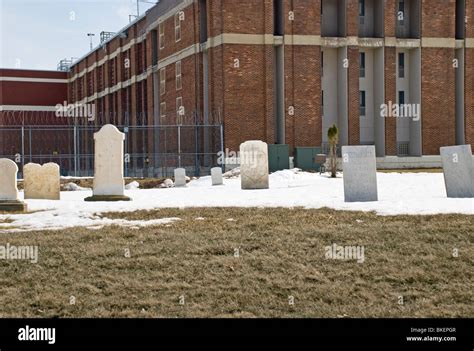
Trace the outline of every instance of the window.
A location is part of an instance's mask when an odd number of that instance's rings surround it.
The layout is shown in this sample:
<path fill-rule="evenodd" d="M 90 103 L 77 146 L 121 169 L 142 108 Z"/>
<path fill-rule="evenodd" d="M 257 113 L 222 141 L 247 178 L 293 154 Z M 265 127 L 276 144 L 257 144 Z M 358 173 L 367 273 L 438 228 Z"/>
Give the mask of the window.
<path fill-rule="evenodd" d="M 162 118 L 166 117 L 166 102 L 162 102 L 161 104 L 160 102 L 160 117 Z"/>
<path fill-rule="evenodd" d="M 182 122 L 185 112 L 183 105 L 182 97 L 177 97 L 176 100 L 176 120 L 177 124 L 182 124 Z"/>
<path fill-rule="evenodd" d="M 181 21 L 180 16 L 181 12 L 176 13 L 174 18 L 175 24 L 175 41 L 178 42 L 181 40 Z"/>
<path fill-rule="evenodd" d="M 324 53 L 322 50 L 321 55 L 321 76 L 324 76 Z"/>
<path fill-rule="evenodd" d="M 181 61 L 177 61 L 175 65 L 176 73 L 176 90 L 181 90 L 182 88 L 182 76 L 181 65 Z"/>
<path fill-rule="evenodd" d="M 366 57 L 365 52 L 360 52 L 360 60 L 359 65 L 360 63 L 360 68 L 359 72 L 360 74 L 360 78 L 365 78 L 366 74 L 365 72 L 366 64 Z"/>
<path fill-rule="evenodd" d="M 398 58 L 398 68 L 399 78 L 405 78 L 405 54 L 403 53 L 399 53 Z"/>
<path fill-rule="evenodd" d="M 366 92 L 364 91 L 360 91 L 360 102 L 359 100 L 360 106 L 360 116 L 365 116 L 366 114 Z"/>
<path fill-rule="evenodd" d="M 183 114 L 184 110 L 181 109 L 182 106 L 183 106 L 182 97 L 177 97 L 176 100 L 176 110 L 177 116 L 181 116 Z M 180 108 L 181 110 L 180 112 Z"/>
<path fill-rule="evenodd" d="M 359 0 L 359 15 L 360 17 L 364 17 L 365 15 L 365 0 Z"/>
<path fill-rule="evenodd" d="M 98 91 L 101 92 L 103 90 L 104 86 L 104 65 L 103 65 L 98 68 Z"/>
<path fill-rule="evenodd" d="M 159 48 L 162 49 L 165 47 L 165 37 L 164 26 L 164 22 L 163 22 L 159 24 Z"/>
<path fill-rule="evenodd" d="M 165 67 L 161 69 L 160 70 L 160 94 L 162 95 L 166 93 L 166 69 Z"/>
<path fill-rule="evenodd" d="M 152 30 L 151 32 L 152 36 L 152 65 L 155 66 L 158 64 L 158 35 L 156 30 Z"/>
<path fill-rule="evenodd" d="M 88 78 L 88 96 L 91 96 L 93 93 L 93 74 L 91 73 L 89 73 L 87 74 Z"/>
<path fill-rule="evenodd" d="M 405 92 L 403 91 L 399 91 L 398 101 L 399 105 L 404 105 L 405 103 Z"/>
<path fill-rule="evenodd" d="M 399 113 L 399 117 L 405 117 L 404 114 L 404 110 L 405 110 L 404 106 L 405 102 L 405 92 L 403 91 L 399 91 L 398 96 Z"/>
<path fill-rule="evenodd" d="M 359 22 L 362 26 L 365 22 L 365 0 L 359 0 Z"/>
<path fill-rule="evenodd" d="M 398 3 L 398 12 L 397 16 L 400 24 L 402 25 L 404 24 L 405 16 L 405 1 L 403 0 L 399 0 Z"/>

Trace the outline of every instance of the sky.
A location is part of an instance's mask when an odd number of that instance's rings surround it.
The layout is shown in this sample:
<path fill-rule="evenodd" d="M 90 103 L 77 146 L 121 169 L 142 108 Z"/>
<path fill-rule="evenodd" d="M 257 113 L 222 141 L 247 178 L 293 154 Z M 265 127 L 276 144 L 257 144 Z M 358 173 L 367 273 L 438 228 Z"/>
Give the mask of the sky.
<path fill-rule="evenodd" d="M 80 58 L 90 51 L 90 39 L 86 33 L 94 33 L 93 42 L 95 48 L 100 42 L 99 35 L 101 31 L 117 32 L 129 23 L 129 14 L 136 15 L 137 9 L 136 0 L 0 0 L 0 68 L 42 69 L 47 70 L 56 70 L 58 62 L 65 58 Z M 140 15 L 154 5 L 140 2 Z M 151 3 L 157 0 L 146 0 Z"/>

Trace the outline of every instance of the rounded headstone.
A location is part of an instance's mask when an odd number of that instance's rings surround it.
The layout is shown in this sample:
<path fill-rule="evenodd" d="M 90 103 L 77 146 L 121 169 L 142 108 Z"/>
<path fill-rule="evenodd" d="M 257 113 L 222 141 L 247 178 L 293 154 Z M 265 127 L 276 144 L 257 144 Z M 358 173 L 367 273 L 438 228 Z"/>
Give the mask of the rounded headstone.
<path fill-rule="evenodd" d="M 55 163 L 47 163 L 42 166 L 35 163 L 29 163 L 23 167 L 24 181 L 24 187 L 25 199 L 39 199 L 60 200 L 60 167 Z"/>

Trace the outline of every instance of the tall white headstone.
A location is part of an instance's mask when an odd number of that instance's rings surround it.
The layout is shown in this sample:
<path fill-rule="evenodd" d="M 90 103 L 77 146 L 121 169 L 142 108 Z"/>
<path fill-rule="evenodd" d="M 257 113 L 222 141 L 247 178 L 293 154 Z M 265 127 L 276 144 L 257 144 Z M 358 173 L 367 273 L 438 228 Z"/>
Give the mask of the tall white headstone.
<path fill-rule="evenodd" d="M 124 167 L 124 146 L 125 134 L 119 131 L 115 126 L 109 124 L 102 127 L 99 132 L 94 134 L 95 148 L 94 165 L 95 169 L 93 187 L 93 196 L 85 200 L 87 201 L 128 201 L 131 199 L 124 195 L 124 177 L 123 173 Z"/>
<path fill-rule="evenodd" d="M 342 152 L 343 178 L 345 202 L 363 202 L 378 201 L 376 166 L 376 159 L 375 146 L 342 146 Z"/>
<path fill-rule="evenodd" d="M 463 145 L 459 146 L 452 146 L 439 148 L 442 160 L 445 183 L 447 195 L 450 198 L 474 198 L 474 162 L 473 162 L 471 145 Z"/>
<path fill-rule="evenodd" d="M 213 186 L 223 185 L 223 179 L 222 168 L 218 167 L 216 167 L 211 169 L 211 173 L 212 183 Z"/>
<path fill-rule="evenodd" d="M 269 175 L 268 152 L 268 147 L 266 143 L 261 141 L 248 141 L 240 144 L 240 154 L 241 188 L 244 189 L 269 189 Z"/>
<path fill-rule="evenodd" d="M 47 163 L 42 166 L 34 163 L 29 163 L 23 167 L 24 185 L 24 189 L 25 199 L 39 199 L 60 200 L 60 167 L 55 163 Z"/>
<path fill-rule="evenodd" d="M 0 211 L 26 211 L 26 204 L 19 200 L 17 184 L 17 179 L 18 167 L 16 163 L 9 159 L 0 159 Z"/>
<path fill-rule="evenodd" d="M 175 188 L 176 187 L 185 187 L 187 183 L 186 182 L 186 172 L 184 168 L 178 168 L 174 170 L 175 183 L 174 181 Z"/>

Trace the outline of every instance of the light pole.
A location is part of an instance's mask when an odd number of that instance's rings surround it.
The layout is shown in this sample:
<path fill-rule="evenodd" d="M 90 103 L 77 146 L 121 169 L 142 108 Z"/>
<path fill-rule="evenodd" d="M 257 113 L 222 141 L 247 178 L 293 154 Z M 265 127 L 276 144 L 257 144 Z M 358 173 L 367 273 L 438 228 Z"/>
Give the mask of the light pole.
<path fill-rule="evenodd" d="M 142 3 L 150 4 L 154 4 L 154 5 L 158 3 L 159 1 L 160 0 L 154 1 L 138 0 L 137 1 L 137 17 L 141 16 L 140 15 L 139 6 L 140 1 Z"/>
<path fill-rule="evenodd" d="M 95 37 L 95 34 L 93 33 L 87 33 L 87 36 L 90 37 L 90 50 L 92 51 L 93 47 L 93 43 L 92 39 L 94 35 Z"/>

